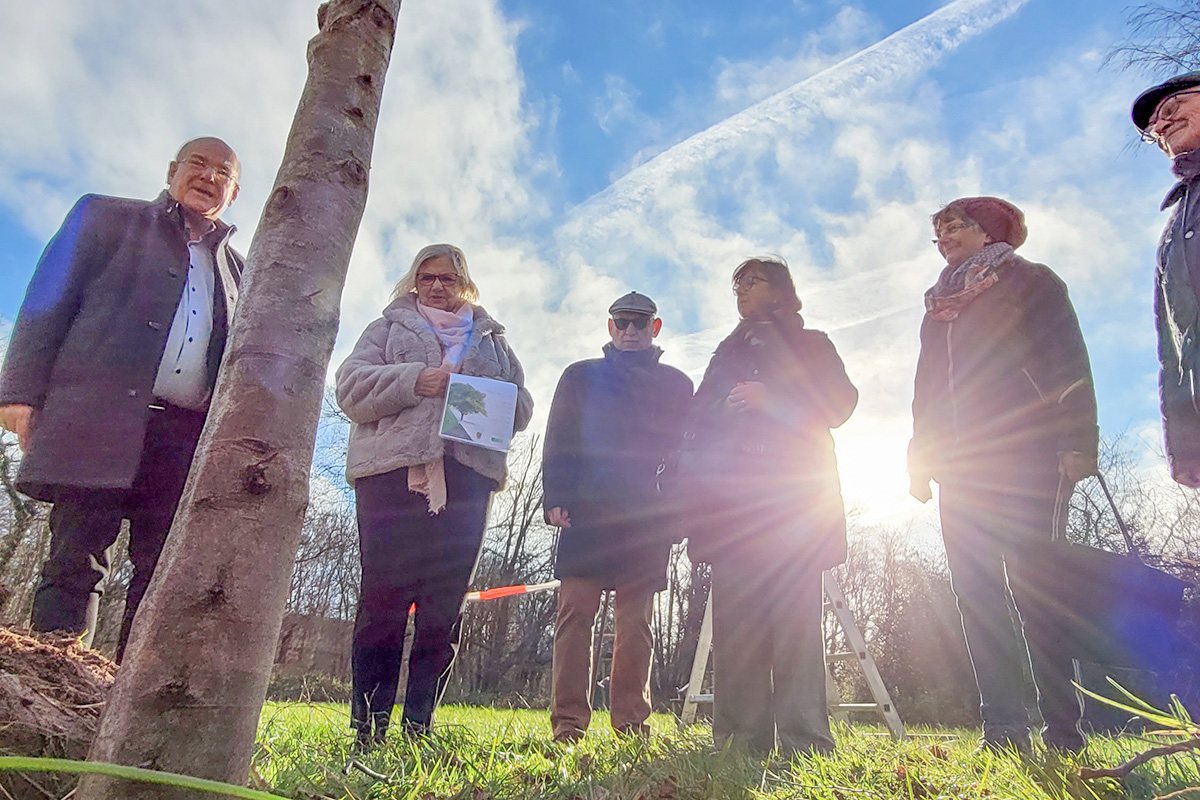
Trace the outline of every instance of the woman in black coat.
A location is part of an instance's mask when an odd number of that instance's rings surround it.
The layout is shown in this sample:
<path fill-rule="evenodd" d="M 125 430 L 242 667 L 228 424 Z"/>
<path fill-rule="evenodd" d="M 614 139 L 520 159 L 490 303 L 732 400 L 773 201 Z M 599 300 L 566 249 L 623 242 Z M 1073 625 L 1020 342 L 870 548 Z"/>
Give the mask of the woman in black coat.
<path fill-rule="evenodd" d="M 845 520 L 831 430 L 851 415 L 858 396 L 832 343 L 823 333 L 805 328 L 792 278 L 782 259 L 754 258 L 740 264 L 732 278 L 741 322 L 716 349 L 695 398 L 681 470 L 696 475 L 689 500 L 694 516 L 688 531 L 690 557 L 711 563 L 713 592 L 714 736 L 717 745 L 767 752 L 778 747 L 784 754 L 833 751 L 826 704 L 824 647 L 821 629 L 822 572 L 846 559 Z"/>
<path fill-rule="evenodd" d="M 1039 550 L 1064 529 L 1067 504 L 1074 482 L 1096 471 L 1096 406 L 1087 351 L 1065 285 L 1051 270 L 1014 254 L 1027 235 L 1023 214 L 1014 205 L 990 196 L 957 199 L 932 216 L 936 245 L 948 264 L 927 294 L 913 404 L 914 434 L 908 453 L 912 495 L 923 502 L 931 498 L 930 480 L 939 482 L 942 529 L 950 570 L 981 698 L 984 745 L 1028 751 L 1030 743 L 1028 715 L 1024 705 L 1023 662 L 1032 664 L 1047 745 L 1074 751 L 1082 747 L 1081 706 L 1071 685 L 1073 667 L 1051 607 L 1039 601 L 1053 575 L 1029 568 L 1045 561 Z M 1009 581 L 1023 621 L 1028 653 L 1013 627 L 1008 609 Z"/>

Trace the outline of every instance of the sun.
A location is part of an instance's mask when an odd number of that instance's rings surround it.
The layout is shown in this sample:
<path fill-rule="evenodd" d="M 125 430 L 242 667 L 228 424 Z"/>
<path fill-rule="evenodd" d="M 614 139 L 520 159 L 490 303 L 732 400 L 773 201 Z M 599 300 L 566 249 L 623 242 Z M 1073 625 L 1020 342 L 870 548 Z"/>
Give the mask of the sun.
<path fill-rule="evenodd" d="M 861 522 L 869 524 L 886 524 L 903 523 L 922 513 L 923 506 L 908 494 L 909 483 L 906 471 L 906 450 L 910 433 L 907 427 L 893 421 L 866 419 L 855 419 L 841 429 L 833 431 L 843 496 L 848 510 L 853 510 Z"/>

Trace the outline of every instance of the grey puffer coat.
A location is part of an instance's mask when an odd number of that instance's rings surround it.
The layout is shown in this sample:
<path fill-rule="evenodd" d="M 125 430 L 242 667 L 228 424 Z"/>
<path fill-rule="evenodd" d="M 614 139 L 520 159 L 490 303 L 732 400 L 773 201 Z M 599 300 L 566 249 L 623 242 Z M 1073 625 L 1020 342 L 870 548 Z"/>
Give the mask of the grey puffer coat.
<path fill-rule="evenodd" d="M 439 435 L 444 399 L 417 396 L 414 386 L 422 370 L 441 366 L 444 354 L 438 337 L 416 308 L 416 294 L 407 294 L 393 301 L 376 320 L 368 326 L 336 374 L 336 401 L 352 422 L 347 452 L 346 479 L 352 486 L 356 479 L 433 461 L 447 455 L 502 486 L 506 480 L 505 453 L 444 440 Z M 503 335 L 504 328 L 481 307 L 475 305 L 473 328 L 460 364 L 459 373 L 515 383 L 519 390 L 514 428 L 523 431 L 532 417 L 533 400 L 524 385 L 524 370 Z"/>

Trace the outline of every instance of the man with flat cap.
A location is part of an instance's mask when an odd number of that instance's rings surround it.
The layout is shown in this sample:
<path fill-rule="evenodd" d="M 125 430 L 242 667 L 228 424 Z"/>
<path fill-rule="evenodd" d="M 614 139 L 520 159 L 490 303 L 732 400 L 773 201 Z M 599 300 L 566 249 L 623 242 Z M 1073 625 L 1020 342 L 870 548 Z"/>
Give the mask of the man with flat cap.
<path fill-rule="evenodd" d="M 561 579 L 553 652 L 551 721 L 555 741 L 577 741 L 587 730 L 591 716 L 592 630 L 604 590 L 615 590 L 615 638 L 609 694 L 612 726 L 620 734 L 646 733 L 650 710 L 649 682 L 653 643 L 651 626 L 653 594 L 666 587 L 666 571 L 672 539 L 671 526 L 657 490 L 657 468 L 667 454 L 679 447 L 685 410 L 692 396 L 692 382 L 683 372 L 659 362 L 663 351 L 653 344 L 663 325 L 654 302 L 647 296 L 632 291 L 612 303 L 603 357 L 570 364 L 560 379 L 552 403 L 544 441 L 543 476 L 545 520 L 560 529 L 554 574 Z"/>
<path fill-rule="evenodd" d="M 1200 71 L 1176 76 L 1143 92 L 1133 104 L 1132 117 L 1144 140 L 1157 144 L 1173 162 L 1172 171 L 1179 181 L 1168 194 L 1160 208 L 1172 210 L 1157 251 L 1155 305 L 1160 363 L 1160 400 L 1168 459 L 1172 477 L 1183 486 L 1200 487 L 1200 360 L 1200 176 Z"/>
<path fill-rule="evenodd" d="M 220 139 L 205 137 L 185 143 L 167 169 L 167 188 L 152 202 L 87 194 L 77 202 L 39 260 L 17 318 L 0 377 L 0 426 L 15 433 L 24 452 L 16 487 L 32 497 L 52 502 L 50 551 L 35 595 L 31 626 L 36 630 L 94 634 L 97 585 L 108 572 L 108 549 L 116 539 L 123 519 L 129 519 L 129 554 L 134 568 L 116 655 L 122 656 L 135 611 L 148 585 L 171 524 L 205 418 L 237 298 L 243 259 L 228 244 L 234 229 L 219 218 L 237 195 L 240 164 L 234 151 Z"/>

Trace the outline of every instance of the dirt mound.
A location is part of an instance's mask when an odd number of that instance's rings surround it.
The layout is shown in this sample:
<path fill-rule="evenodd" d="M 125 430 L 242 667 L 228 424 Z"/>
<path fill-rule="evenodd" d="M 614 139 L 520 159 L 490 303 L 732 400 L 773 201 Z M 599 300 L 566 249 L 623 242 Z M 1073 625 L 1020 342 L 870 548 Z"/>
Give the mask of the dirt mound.
<path fill-rule="evenodd" d="M 83 759 L 94 735 L 107 693 L 114 680 L 116 664 L 97 652 L 82 645 L 73 637 L 20 632 L 0 627 L 0 754 Z M 0 773 L 0 786 L 18 797 L 29 796 L 29 781 L 15 774 Z M 49 775 L 30 776 L 46 787 L 56 782 Z"/>

